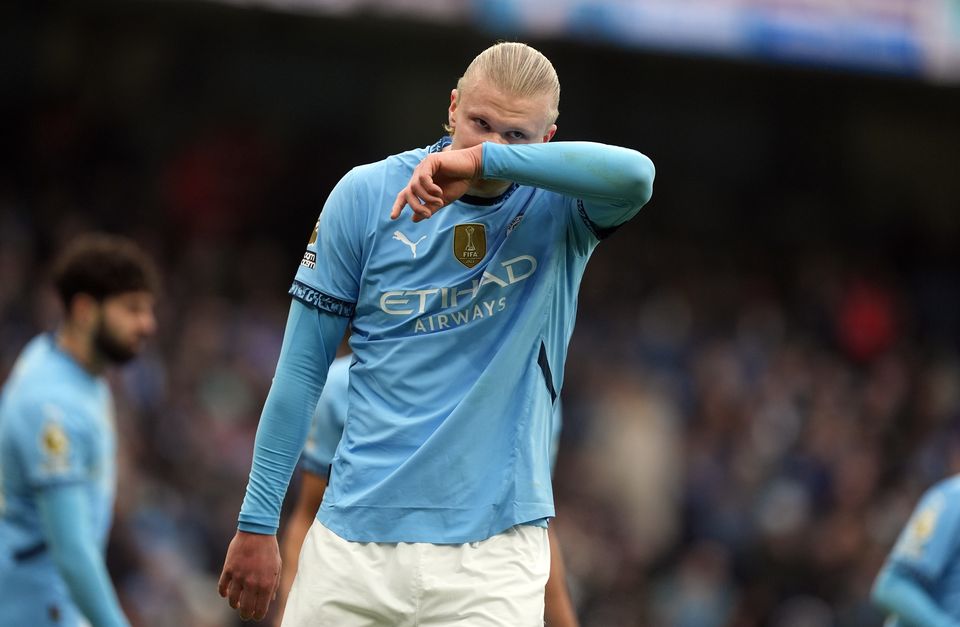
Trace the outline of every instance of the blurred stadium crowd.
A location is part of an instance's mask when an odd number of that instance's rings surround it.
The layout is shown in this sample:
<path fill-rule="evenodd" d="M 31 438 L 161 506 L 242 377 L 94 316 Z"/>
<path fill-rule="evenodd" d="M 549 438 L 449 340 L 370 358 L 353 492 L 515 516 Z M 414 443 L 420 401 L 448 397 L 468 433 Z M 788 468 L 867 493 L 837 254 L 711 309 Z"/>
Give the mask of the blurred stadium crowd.
<path fill-rule="evenodd" d="M 831 237 L 776 247 L 739 214 L 714 234 L 657 215 L 684 193 L 659 161 L 662 184 L 652 204 L 629 226 L 601 246 L 585 278 L 564 388 L 565 425 L 556 478 L 557 524 L 565 549 L 573 596 L 586 627 L 749 627 L 846 627 L 881 624 L 883 618 L 866 601 L 873 578 L 922 489 L 952 470 L 960 438 L 960 299 L 957 252 L 923 231 L 904 232 L 898 220 L 859 224 L 869 245 Z M 216 580 L 243 493 L 260 408 L 272 378 L 288 303 L 286 291 L 327 188 L 350 165 L 382 156 L 359 147 L 334 123 L 320 136 L 285 141 L 259 123 L 178 126 L 174 151 L 142 149 L 151 118 L 117 119 L 110 108 L 86 101 L 48 76 L 29 96 L 4 104 L 0 220 L 0 375 L 5 377 L 17 352 L 36 331 L 53 329 L 59 312 L 44 282 L 45 264 L 62 243 L 85 229 L 106 229 L 134 236 L 158 258 L 164 275 L 159 334 L 147 355 L 114 376 L 121 436 L 120 491 L 108 562 L 125 605 L 136 625 L 216 627 L 236 620 L 216 594 Z M 759 222 L 789 233 L 795 221 L 822 220 L 835 206 L 803 206 L 811 197 L 786 191 L 753 199 Z M 335 145 L 338 167 L 328 172 L 317 145 Z M 680 122 L 683 110 L 664 117 L 666 126 Z M 132 103 L 130 112 L 160 106 Z"/>

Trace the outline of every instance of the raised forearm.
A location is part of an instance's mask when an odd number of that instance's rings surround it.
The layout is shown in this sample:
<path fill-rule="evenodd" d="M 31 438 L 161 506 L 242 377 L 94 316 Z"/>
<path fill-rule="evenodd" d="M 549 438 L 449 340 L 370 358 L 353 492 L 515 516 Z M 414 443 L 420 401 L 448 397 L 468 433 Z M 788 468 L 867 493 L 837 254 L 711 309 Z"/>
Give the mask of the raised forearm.
<path fill-rule="evenodd" d="M 612 226 L 628 219 L 651 198 L 655 169 L 651 160 L 635 150 L 591 142 L 551 142 L 539 144 L 505 145 L 490 143 L 483 143 L 482 177 L 509 180 L 578 198 L 586 202 L 592 218 L 603 226 Z"/>

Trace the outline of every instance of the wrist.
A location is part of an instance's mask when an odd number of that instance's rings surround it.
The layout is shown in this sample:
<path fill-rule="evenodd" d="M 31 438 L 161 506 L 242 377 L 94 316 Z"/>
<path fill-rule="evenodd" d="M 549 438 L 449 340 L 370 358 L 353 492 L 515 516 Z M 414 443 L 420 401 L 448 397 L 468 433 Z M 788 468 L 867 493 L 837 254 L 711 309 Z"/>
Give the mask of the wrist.
<path fill-rule="evenodd" d="M 474 166 L 472 179 L 477 179 L 482 178 L 483 168 L 483 157 L 485 142 L 467 149 L 473 161 Z"/>

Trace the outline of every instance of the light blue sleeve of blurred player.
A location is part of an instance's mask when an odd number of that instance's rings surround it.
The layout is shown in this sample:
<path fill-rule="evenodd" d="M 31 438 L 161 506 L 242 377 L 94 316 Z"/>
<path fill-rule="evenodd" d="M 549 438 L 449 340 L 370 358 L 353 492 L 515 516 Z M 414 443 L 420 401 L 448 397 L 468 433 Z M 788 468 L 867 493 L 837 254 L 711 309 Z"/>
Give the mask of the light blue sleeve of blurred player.
<path fill-rule="evenodd" d="M 33 491 L 59 485 L 85 482 L 89 480 L 94 459 L 92 438 L 96 437 L 78 412 L 74 412 L 68 399 L 55 398 L 37 401 L 32 408 L 23 410 L 32 413 L 39 419 L 19 421 L 18 450 L 26 476 L 26 481 Z"/>
<path fill-rule="evenodd" d="M 79 417 L 84 413 L 73 411 L 68 399 L 52 399 L 35 406 L 36 415 L 43 419 L 21 421 L 18 450 L 22 459 L 27 482 L 34 494 L 46 545 L 76 605 L 93 624 L 108 626 L 128 626 L 107 571 L 104 558 L 105 529 L 90 507 L 90 493 L 99 491 L 101 487 L 91 484 L 97 480 L 94 468 L 97 458 L 91 425 Z"/>
<path fill-rule="evenodd" d="M 957 570 L 957 552 L 960 538 L 960 480 L 954 478 L 935 485 L 925 494 L 902 532 L 875 584 L 872 593 L 873 600 L 906 624 L 933 627 L 960 625 L 957 600 L 960 595 L 960 574 Z"/>
<path fill-rule="evenodd" d="M 331 463 L 342 434 L 348 408 L 349 380 L 349 367 L 353 357 L 348 355 L 336 359 L 330 366 L 325 384 L 316 408 L 307 441 L 300 459 L 300 469 L 319 476 L 328 477 Z"/>
<path fill-rule="evenodd" d="M 955 560 L 957 546 L 960 541 L 960 484 L 955 479 L 939 484 L 925 494 L 899 538 L 892 552 L 891 561 L 914 571 L 922 578 L 928 581 L 935 581 L 943 574 L 946 567 Z"/>
<path fill-rule="evenodd" d="M 123 614 L 89 519 L 91 513 L 82 487 L 78 484 L 68 484 L 49 487 L 41 491 L 37 497 L 41 523 L 48 541 L 48 547 L 75 604 L 93 625 L 108 627 L 125 627 L 129 625 Z"/>

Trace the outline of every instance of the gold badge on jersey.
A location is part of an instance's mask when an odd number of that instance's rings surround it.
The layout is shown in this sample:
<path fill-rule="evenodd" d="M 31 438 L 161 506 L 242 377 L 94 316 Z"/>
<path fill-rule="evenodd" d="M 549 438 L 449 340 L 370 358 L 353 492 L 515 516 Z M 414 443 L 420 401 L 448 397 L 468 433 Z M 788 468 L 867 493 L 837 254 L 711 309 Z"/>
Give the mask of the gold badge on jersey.
<path fill-rule="evenodd" d="M 913 541 L 919 544 L 925 544 L 933 534 L 936 526 L 939 515 L 939 508 L 928 508 L 918 514 L 911 523 L 910 534 Z"/>
<path fill-rule="evenodd" d="M 904 532 L 899 539 L 894 550 L 898 555 L 916 559 L 922 555 L 928 542 L 935 532 L 939 516 L 942 509 L 942 502 L 938 499 L 934 499 L 928 506 L 913 515 Z"/>
<path fill-rule="evenodd" d="M 315 244 L 318 238 L 319 222 L 320 222 L 319 217 L 308 241 L 308 245 Z"/>
<path fill-rule="evenodd" d="M 50 422 L 45 426 L 41 436 L 41 443 L 44 451 L 48 457 L 55 458 L 64 458 L 67 454 L 69 450 L 69 440 L 64 430 L 60 424 L 56 422 Z"/>
<path fill-rule="evenodd" d="M 476 266 L 484 258 L 486 251 L 486 245 L 485 228 L 483 224 L 475 223 L 455 225 L 453 247 L 454 256 L 464 265 L 469 268 Z"/>

